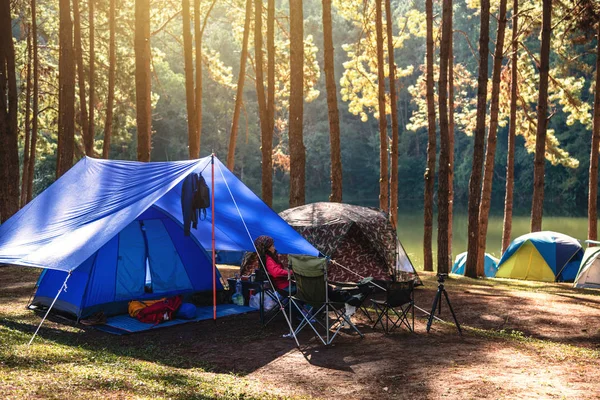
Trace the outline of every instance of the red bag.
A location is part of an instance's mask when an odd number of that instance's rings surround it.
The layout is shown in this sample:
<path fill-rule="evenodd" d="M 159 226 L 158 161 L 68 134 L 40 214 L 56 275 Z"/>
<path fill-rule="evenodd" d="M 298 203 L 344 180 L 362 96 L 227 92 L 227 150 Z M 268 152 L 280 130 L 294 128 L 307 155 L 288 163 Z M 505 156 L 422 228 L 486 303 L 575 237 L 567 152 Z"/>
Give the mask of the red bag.
<path fill-rule="evenodd" d="M 161 322 L 171 320 L 173 316 L 182 303 L 182 296 L 177 296 L 171 297 L 148 306 L 138 312 L 136 318 L 140 321 L 146 323 L 152 323 L 157 324 Z"/>

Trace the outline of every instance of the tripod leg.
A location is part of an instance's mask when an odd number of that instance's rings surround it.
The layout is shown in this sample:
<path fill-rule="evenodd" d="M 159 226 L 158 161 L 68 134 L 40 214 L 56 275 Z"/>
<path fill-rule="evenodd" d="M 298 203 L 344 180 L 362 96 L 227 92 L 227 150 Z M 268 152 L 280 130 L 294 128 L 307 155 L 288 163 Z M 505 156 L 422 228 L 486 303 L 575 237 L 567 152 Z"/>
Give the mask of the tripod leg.
<path fill-rule="evenodd" d="M 431 325 L 432 324 L 435 313 L 435 311 L 438 305 L 441 301 L 441 294 L 440 290 L 438 290 L 434 299 L 432 308 L 428 319 L 426 331 L 429 333 Z"/>
<path fill-rule="evenodd" d="M 453 317 L 459 333 L 462 337 L 462 330 L 453 310 L 447 293 L 444 289 L 443 292 L 450 310 Z"/>
<path fill-rule="evenodd" d="M 440 294 L 438 297 L 438 315 L 441 315 L 442 297 Z M 439 293 L 444 290 L 443 286 L 438 286 L 438 293 Z"/>

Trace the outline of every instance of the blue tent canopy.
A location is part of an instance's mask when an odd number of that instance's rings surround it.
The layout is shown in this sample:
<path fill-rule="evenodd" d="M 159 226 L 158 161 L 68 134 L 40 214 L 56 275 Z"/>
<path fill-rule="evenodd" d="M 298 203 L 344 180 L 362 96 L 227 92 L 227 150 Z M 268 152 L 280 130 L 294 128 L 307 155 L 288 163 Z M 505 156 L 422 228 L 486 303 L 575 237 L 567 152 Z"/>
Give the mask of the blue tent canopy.
<path fill-rule="evenodd" d="M 211 156 L 197 160 L 147 163 L 96 159 L 85 157 L 35 199 L 0 226 L 0 263 L 45 268 L 36 298 L 53 298 L 70 272 L 69 289 L 60 295 L 57 304 L 64 303 L 64 309 L 80 316 L 91 313 L 90 307 L 151 296 L 144 289 L 147 279 L 152 280 L 153 294 L 167 295 L 212 289 L 212 264 L 208 253 L 212 248 L 212 216 L 209 208 L 206 219 L 200 221 L 189 237 L 183 235 L 181 197 L 183 180 L 191 173 L 201 173 L 212 191 Z M 280 252 L 318 256 L 319 252 L 228 170 L 218 159 L 214 158 L 214 185 L 215 249 L 227 251 L 254 251 L 253 240 L 263 234 L 272 236 Z"/>

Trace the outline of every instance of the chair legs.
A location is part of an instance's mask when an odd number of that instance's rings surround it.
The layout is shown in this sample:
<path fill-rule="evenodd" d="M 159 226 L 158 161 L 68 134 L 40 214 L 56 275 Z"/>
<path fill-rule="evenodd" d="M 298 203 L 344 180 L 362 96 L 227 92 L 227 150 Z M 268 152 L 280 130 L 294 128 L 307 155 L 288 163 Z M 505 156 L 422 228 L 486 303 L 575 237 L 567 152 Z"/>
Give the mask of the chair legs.
<path fill-rule="evenodd" d="M 414 305 L 412 302 L 402 306 L 398 307 L 398 311 L 396 308 L 392 307 L 387 304 L 373 301 L 373 305 L 377 315 L 377 319 L 373 325 L 374 330 L 379 324 L 386 334 L 390 333 L 397 327 L 404 325 L 411 333 L 414 332 Z M 409 319 L 409 311 L 412 315 L 412 325 Z"/>
<path fill-rule="evenodd" d="M 303 306 L 296 301 L 292 300 L 291 303 L 297 312 L 302 316 L 299 324 L 295 329 L 294 334 L 296 335 L 307 326 L 311 328 L 319 340 L 325 345 L 331 344 L 334 339 L 342 328 L 347 325 L 359 334 L 361 338 L 364 336 L 352 321 L 343 308 L 337 308 L 330 305 L 324 304 L 317 310 L 313 310 L 310 314 L 303 311 Z"/>

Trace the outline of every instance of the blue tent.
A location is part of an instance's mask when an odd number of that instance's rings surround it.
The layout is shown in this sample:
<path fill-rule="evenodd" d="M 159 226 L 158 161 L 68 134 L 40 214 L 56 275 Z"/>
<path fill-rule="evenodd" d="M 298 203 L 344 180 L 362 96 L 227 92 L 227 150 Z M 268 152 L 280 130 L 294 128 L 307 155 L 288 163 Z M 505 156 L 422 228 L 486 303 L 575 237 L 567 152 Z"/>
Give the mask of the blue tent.
<path fill-rule="evenodd" d="M 181 198 L 182 181 L 191 173 L 201 173 L 212 189 L 211 157 L 186 161 L 148 163 L 94 159 L 85 157 L 25 207 L 0 226 L 0 263 L 45 268 L 32 304 L 50 306 L 67 278 L 66 287 L 60 293 L 53 308 L 83 318 L 101 309 L 108 315 L 126 312 L 128 302 L 133 299 L 152 298 L 213 290 L 213 270 L 210 252 L 212 248 L 211 209 L 189 236 L 183 234 Z M 318 255 L 318 251 L 291 227 L 215 158 L 214 163 L 214 183 L 215 249 L 227 251 L 254 251 L 253 240 L 260 235 L 266 234 L 273 237 L 280 253 Z M 223 289 L 218 278 L 217 289 Z"/>
<path fill-rule="evenodd" d="M 487 253 L 485 253 L 484 260 L 484 272 L 486 277 L 495 277 L 497 269 L 498 259 Z M 465 274 L 465 269 L 467 257 L 467 252 L 463 252 L 456 256 L 455 261 L 451 269 L 451 273 L 463 275 Z"/>

